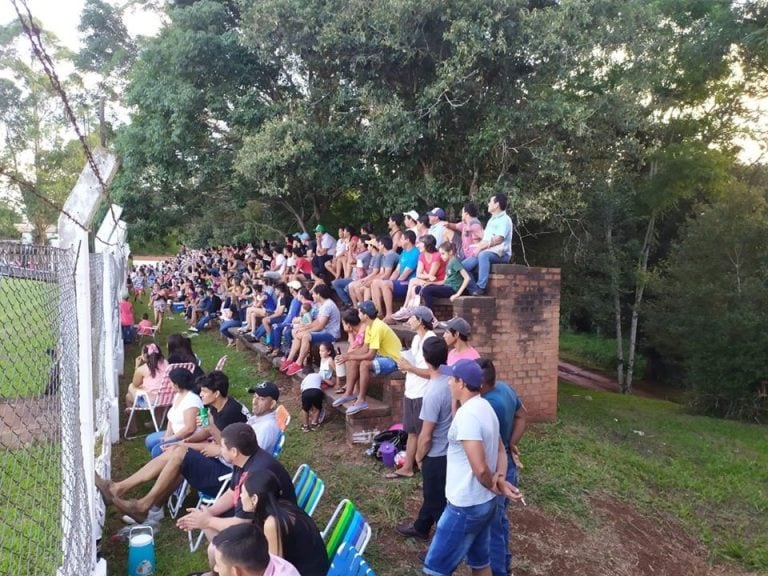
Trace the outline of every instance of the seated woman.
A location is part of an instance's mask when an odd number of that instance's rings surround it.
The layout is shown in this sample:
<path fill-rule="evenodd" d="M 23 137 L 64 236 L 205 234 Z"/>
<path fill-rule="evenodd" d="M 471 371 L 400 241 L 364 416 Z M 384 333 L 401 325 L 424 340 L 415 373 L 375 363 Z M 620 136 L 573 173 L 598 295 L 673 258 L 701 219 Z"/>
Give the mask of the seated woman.
<path fill-rule="evenodd" d="M 192 347 L 191 340 L 179 333 L 169 335 L 167 342 L 168 354 L 167 359 L 168 364 L 191 363 L 195 365 L 193 375 L 195 379 L 205 374 L 200 365 L 200 360 L 194 352 Z"/>
<path fill-rule="evenodd" d="M 409 282 L 402 312 L 393 315 L 393 319 L 400 320 L 408 319 L 409 314 L 403 310 L 420 305 L 419 293 L 423 287 L 432 283 L 443 283 L 445 276 L 446 264 L 441 258 L 437 249 L 435 237 L 430 234 L 418 238 L 417 245 L 420 251 L 416 275 Z"/>
<path fill-rule="evenodd" d="M 173 368 L 168 375 L 173 384 L 174 394 L 172 405 L 167 414 L 168 424 L 166 430 L 154 432 L 146 437 L 145 444 L 153 458 L 159 456 L 163 451 L 165 445 L 179 442 L 192 435 L 196 429 L 196 418 L 203 404 L 201 399 L 195 392 L 195 381 L 192 373 L 183 368 Z"/>
<path fill-rule="evenodd" d="M 144 346 L 141 356 L 136 357 L 134 374 L 125 398 L 127 407 L 132 406 L 138 390 L 149 394 L 150 400 L 154 400 L 157 392 L 161 387 L 163 377 L 167 368 L 167 363 L 160 349 L 156 343 L 151 343 Z"/>
<path fill-rule="evenodd" d="M 421 290 L 420 294 L 425 306 L 432 308 L 435 298 L 448 297 L 452 302 L 466 293 L 471 294 L 477 287 L 474 281 L 462 264 L 461 260 L 457 257 L 454 245 L 450 242 L 444 242 L 439 249 L 440 257 L 446 264 L 446 275 L 443 282 L 437 282 L 424 286 Z"/>
<path fill-rule="evenodd" d="M 267 540 L 270 554 L 283 558 L 294 566 L 302 576 L 325 576 L 328 572 L 330 565 L 324 543 L 315 522 L 300 508 L 290 501 L 280 497 L 280 485 L 275 474 L 268 470 L 264 469 L 248 475 L 240 490 L 240 496 L 243 510 L 253 514 L 253 524 L 262 529 Z"/>

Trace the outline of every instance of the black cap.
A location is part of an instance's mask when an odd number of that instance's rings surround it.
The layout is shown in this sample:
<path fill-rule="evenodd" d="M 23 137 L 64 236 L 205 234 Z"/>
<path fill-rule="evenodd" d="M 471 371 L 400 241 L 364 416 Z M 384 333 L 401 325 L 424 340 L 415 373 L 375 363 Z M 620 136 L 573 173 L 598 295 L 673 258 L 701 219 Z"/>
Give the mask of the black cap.
<path fill-rule="evenodd" d="M 264 381 L 254 387 L 249 388 L 248 391 L 251 394 L 256 394 L 262 397 L 272 397 L 275 401 L 279 400 L 280 392 L 278 388 L 273 382 L 269 381 Z"/>

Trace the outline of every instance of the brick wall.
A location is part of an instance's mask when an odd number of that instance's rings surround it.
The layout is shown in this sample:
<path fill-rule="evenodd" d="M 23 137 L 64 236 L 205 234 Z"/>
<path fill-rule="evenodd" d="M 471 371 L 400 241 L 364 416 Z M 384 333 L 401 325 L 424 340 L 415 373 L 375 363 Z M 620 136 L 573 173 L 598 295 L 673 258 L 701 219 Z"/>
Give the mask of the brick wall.
<path fill-rule="evenodd" d="M 553 421 L 557 414 L 557 376 L 559 332 L 560 270 L 555 268 L 533 268 L 509 264 L 492 266 L 487 296 L 458 298 L 453 304 L 454 314 L 461 316 L 471 324 L 473 331 L 470 342 L 482 356 L 492 358 L 497 370 L 497 378 L 513 385 L 525 403 L 530 419 L 534 421 Z"/>

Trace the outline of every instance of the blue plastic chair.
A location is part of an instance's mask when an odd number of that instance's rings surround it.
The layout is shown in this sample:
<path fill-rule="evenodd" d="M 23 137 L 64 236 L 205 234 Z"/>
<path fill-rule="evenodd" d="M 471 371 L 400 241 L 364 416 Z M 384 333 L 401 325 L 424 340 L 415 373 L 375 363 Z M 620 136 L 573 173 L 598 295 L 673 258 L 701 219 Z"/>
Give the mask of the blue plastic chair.
<path fill-rule="evenodd" d="M 357 549 L 353 546 L 343 542 L 338 548 L 333 558 L 332 558 L 328 576 L 375 576 L 373 571 Z"/>
<path fill-rule="evenodd" d="M 333 558 L 341 544 L 345 543 L 355 547 L 362 555 L 370 539 L 372 531 L 370 526 L 361 514 L 350 500 L 345 499 L 340 502 L 321 535 L 326 544 L 326 548 L 329 558 Z"/>
<path fill-rule="evenodd" d="M 275 446 L 272 452 L 272 457 L 276 459 L 279 457 L 283 450 L 285 442 L 285 433 L 281 431 L 278 441 Z"/>
<path fill-rule="evenodd" d="M 299 466 L 293 478 L 293 482 L 297 498 L 297 504 L 310 516 L 312 516 L 317 507 L 325 489 L 324 481 L 318 477 L 317 473 L 306 463 Z"/>

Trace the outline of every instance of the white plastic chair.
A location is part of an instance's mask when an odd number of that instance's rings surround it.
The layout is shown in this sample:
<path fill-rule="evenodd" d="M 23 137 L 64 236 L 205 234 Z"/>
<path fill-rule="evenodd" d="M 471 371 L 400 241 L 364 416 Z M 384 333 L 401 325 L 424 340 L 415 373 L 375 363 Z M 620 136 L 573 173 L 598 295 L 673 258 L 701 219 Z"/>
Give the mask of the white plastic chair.
<path fill-rule="evenodd" d="M 172 405 L 174 393 L 173 389 L 173 385 L 169 377 L 170 371 L 176 368 L 184 368 L 193 373 L 195 366 L 193 363 L 168 364 L 162 379 L 161 388 L 152 399 L 148 393 L 142 390 L 137 391 L 134 398 L 132 407 L 128 408 L 129 414 L 123 436 L 127 439 L 136 437 L 128 435 L 131 423 L 135 415 L 136 411 L 149 411 L 155 431 L 159 431 L 164 423 L 168 408 Z M 162 416 L 158 422 L 156 409 L 163 409 Z"/>
<path fill-rule="evenodd" d="M 226 491 L 229 485 L 231 479 L 232 473 L 228 473 L 219 477 L 218 479 L 221 483 L 217 494 L 214 496 L 207 495 L 203 493 L 199 493 L 198 501 L 195 508 L 199 508 L 203 505 L 210 505 L 217 501 Z M 201 529 L 196 537 L 193 534 L 196 530 L 188 530 L 188 538 L 190 550 L 191 552 L 195 552 L 199 547 L 202 541 L 204 533 Z"/>

